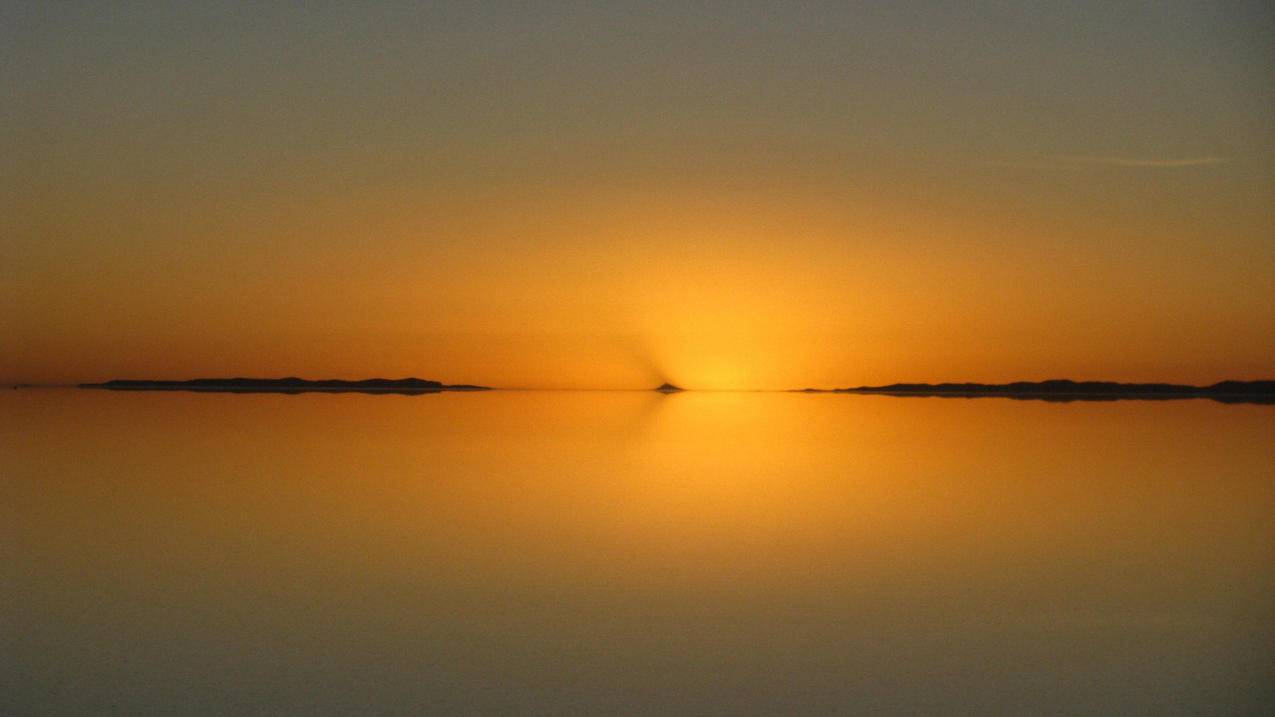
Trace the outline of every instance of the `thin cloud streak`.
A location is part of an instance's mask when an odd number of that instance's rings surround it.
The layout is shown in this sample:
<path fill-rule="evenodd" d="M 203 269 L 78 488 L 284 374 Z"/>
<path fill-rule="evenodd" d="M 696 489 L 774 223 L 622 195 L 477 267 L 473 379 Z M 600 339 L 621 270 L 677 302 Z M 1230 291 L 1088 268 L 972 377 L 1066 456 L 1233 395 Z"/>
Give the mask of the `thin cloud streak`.
<path fill-rule="evenodd" d="M 1067 163 L 1127 167 L 1170 168 L 1213 165 L 1229 162 L 1229 158 L 1207 156 L 1203 157 L 1168 159 L 1149 159 L 1107 156 L 1058 155 L 1050 158 Z"/>
<path fill-rule="evenodd" d="M 1211 156 L 1163 159 L 1154 159 L 1112 156 L 1076 155 L 1051 155 L 1039 160 L 1011 161 L 990 161 L 981 163 L 985 166 L 1051 170 L 1100 166 L 1107 167 L 1166 169 L 1208 166 L 1229 163 L 1231 158 Z"/>

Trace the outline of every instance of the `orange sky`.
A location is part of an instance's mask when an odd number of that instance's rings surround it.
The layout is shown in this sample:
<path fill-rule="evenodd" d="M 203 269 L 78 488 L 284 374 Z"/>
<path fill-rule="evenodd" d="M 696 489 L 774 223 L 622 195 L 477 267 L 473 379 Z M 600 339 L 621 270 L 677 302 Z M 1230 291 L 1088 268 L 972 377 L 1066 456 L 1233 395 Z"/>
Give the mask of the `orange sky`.
<path fill-rule="evenodd" d="M 519 387 L 643 387 L 667 380 L 698 388 L 784 388 L 906 381 L 1090 378 L 1198 382 L 1275 376 L 1275 162 L 1270 11 L 1264 7 L 1125 9 L 919 11 L 849 10 L 828 4 L 790 15 L 753 2 L 686 10 L 657 3 L 640 11 L 617 4 L 555 11 L 505 11 L 479 3 L 468 9 L 385 8 L 358 16 L 332 9 L 309 15 L 218 6 L 150 12 L 16 6 L 3 17 L 4 134 L 0 134 L 0 381 L 48 383 L 131 377 L 242 375 L 326 377 L 411 376 Z"/>

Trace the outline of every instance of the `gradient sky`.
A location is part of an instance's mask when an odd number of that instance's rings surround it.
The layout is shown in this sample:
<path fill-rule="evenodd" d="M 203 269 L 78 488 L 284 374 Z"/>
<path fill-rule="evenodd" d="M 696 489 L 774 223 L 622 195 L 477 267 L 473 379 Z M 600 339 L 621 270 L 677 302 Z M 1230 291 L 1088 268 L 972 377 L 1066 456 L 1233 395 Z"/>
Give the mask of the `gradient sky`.
<path fill-rule="evenodd" d="M 1200 382 L 1275 376 L 1275 12 L 1268 3 L 766 3 L 742 2 L 257 4 L 11 3 L 0 4 L 0 380 L 45 383 L 129 377 L 186 378 L 205 375 L 408 376 L 526 387 L 645 387 L 666 379 L 697 388 L 783 388 L 905 381 L 1090 378 Z"/>

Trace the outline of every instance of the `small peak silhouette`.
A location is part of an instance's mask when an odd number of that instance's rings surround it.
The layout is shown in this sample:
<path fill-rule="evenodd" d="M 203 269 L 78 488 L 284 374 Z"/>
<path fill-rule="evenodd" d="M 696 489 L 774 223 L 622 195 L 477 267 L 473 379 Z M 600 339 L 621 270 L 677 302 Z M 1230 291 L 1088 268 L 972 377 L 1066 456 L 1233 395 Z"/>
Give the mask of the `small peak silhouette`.
<path fill-rule="evenodd" d="M 658 392 L 667 394 L 681 392 L 686 390 L 669 382 L 665 382 L 653 390 Z"/>

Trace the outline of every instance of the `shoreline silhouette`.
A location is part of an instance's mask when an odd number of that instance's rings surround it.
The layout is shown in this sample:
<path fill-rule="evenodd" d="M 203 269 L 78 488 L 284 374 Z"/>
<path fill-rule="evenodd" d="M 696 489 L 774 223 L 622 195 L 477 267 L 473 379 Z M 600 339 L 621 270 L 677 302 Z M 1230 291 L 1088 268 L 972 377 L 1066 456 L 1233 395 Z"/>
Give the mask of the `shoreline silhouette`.
<path fill-rule="evenodd" d="M 134 391 L 183 391 L 237 393 L 286 393 L 291 394 L 311 392 L 334 393 L 404 394 L 411 395 L 449 391 L 488 391 L 490 387 L 471 384 L 445 384 L 438 381 L 415 378 L 391 379 L 378 378 L 359 380 L 326 379 L 322 380 L 308 380 L 295 377 L 277 378 L 202 378 L 182 381 L 117 379 L 99 383 L 80 383 L 77 388 Z"/>
<path fill-rule="evenodd" d="M 864 386 L 828 389 L 808 388 L 796 390 L 803 393 L 869 394 L 905 397 L 979 398 L 988 397 L 1066 402 L 1071 401 L 1144 400 L 1167 400 L 1204 398 L 1226 403 L 1275 403 L 1275 380 L 1240 381 L 1228 380 L 1205 386 L 1163 383 L 1128 383 L 1101 381 L 1075 381 L 1068 379 L 1052 379 L 1038 382 L 1023 381 L 1000 384 L 962 383 L 899 383 L 876 386 Z"/>
<path fill-rule="evenodd" d="M 1275 404 L 1275 380 L 1227 380 L 1204 386 L 1164 383 L 1133 383 L 1053 379 L 1037 382 L 1021 381 L 997 384 L 972 383 L 898 383 L 870 386 L 789 389 L 787 393 L 884 395 L 898 397 L 981 398 L 1002 398 L 1059 402 L 1088 401 L 1207 399 L 1225 403 Z M 123 391 L 182 391 L 216 393 L 351 393 L 415 395 L 429 393 L 491 391 L 492 387 L 474 384 L 445 384 L 439 381 L 415 378 L 346 380 L 341 379 L 261 378 L 200 378 L 188 380 L 118 379 L 95 383 L 76 383 L 77 388 Z M 667 382 L 651 390 L 663 394 L 683 393 L 689 390 Z M 19 383 L 12 388 L 28 387 Z"/>

